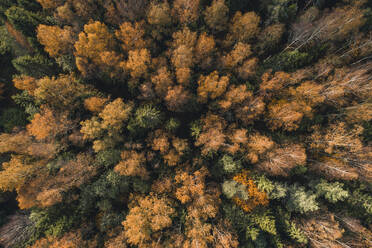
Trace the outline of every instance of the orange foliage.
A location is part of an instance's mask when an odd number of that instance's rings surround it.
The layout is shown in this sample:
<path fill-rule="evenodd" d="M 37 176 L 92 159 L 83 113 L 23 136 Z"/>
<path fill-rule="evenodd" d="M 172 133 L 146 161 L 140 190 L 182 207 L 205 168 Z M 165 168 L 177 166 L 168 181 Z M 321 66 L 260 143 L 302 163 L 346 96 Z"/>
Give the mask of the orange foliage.
<path fill-rule="evenodd" d="M 121 46 L 122 48 L 125 52 L 129 52 L 131 50 L 141 49 L 146 47 L 147 46 L 147 42 L 145 41 L 143 37 L 145 32 L 142 26 L 144 24 L 137 22 L 133 24 L 129 22 L 125 22 L 120 25 L 120 29 L 115 32 L 116 37 L 122 42 Z"/>
<path fill-rule="evenodd" d="M 289 176 L 290 170 L 299 165 L 305 165 L 307 156 L 304 148 L 300 145 L 295 144 L 293 145 L 286 146 L 283 148 L 277 148 L 273 150 L 268 152 L 265 156 L 266 159 L 262 162 L 258 164 L 257 168 L 264 171 L 270 175 L 279 176 Z"/>
<path fill-rule="evenodd" d="M 197 63 L 201 63 L 204 68 L 209 64 L 212 63 L 212 58 L 210 57 L 215 50 L 216 49 L 216 45 L 213 36 L 208 36 L 205 32 L 200 35 L 196 44 L 195 51 L 195 58 L 197 62 Z"/>
<path fill-rule="evenodd" d="M 24 157 L 17 155 L 12 155 L 10 161 L 2 164 L 3 169 L 0 173 L 0 189 L 3 191 L 8 191 L 17 190 L 23 186 L 28 180 L 38 172 L 41 168 L 45 166 L 45 161 L 39 161 L 33 162 L 29 161 Z"/>
<path fill-rule="evenodd" d="M 237 41 L 244 42 L 248 42 L 258 35 L 259 31 L 259 29 L 260 17 L 256 14 L 253 12 L 248 12 L 244 14 L 243 14 L 239 11 L 237 11 L 232 20 L 232 25 L 230 26 L 229 33 L 227 40 L 229 42 Z"/>
<path fill-rule="evenodd" d="M 230 77 L 226 76 L 219 77 L 219 74 L 216 70 L 209 75 L 207 76 L 200 76 L 200 78 L 198 82 L 198 87 L 197 91 L 198 95 L 198 100 L 202 103 L 206 103 L 209 99 L 213 100 L 217 98 L 223 94 L 226 90 L 227 87 L 229 83 L 229 78 Z"/>
<path fill-rule="evenodd" d="M 106 105 L 103 110 L 99 113 L 99 116 L 102 120 L 101 126 L 103 129 L 107 129 L 109 131 L 109 135 L 113 135 L 113 133 L 117 132 L 122 128 L 123 124 L 124 121 L 128 120 L 129 116 L 131 112 L 132 108 L 131 104 L 125 104 L 121 98 L 118 98 Z"/>
<path fill-rule="evenodd" d="M 190 47 L 185 45 L 181 45 L 174 49 L 171 59 L 173 65 L 177 68 L 188 68 L 192 66 L 193 64 L 193 49 Z"/>
<path fill-rule="evenodd" d="M 258 65 L 258 59 L 256 58 L 250 58 L 252 59 L 248 59 L 237 69 L 239 77 L 245 80 L 246 80 L 250 77 L 256 74 L 256 70 Z"/>
<path fill-rule="evenodd" d="M 47 236 L 46 238 L 42 238 L 36 241 L 34 245 L 33 245 L 28 248 L 83 248 L 81 247 L 88 248 L 92 248 L 97 247 L 98 243 L 96 239 L 96 238 L 91 239 L 87 240 L 83 237 L 81 230 L 77 230 L 75 231 L 69 232 L 65 234 L 60 238 L 56 238 L 51 236 Z"/>
<path fill-rule="evenodd" d="M 64 111 L 67 109 L 73 109 L 74 107 L 78 107 L 80 103 L 76 99 L 92 91 L 89 87 L 80 83 L 71 75 L 60 75 L 56 78 L 52 77 L 53 78 L 45 77 L 37 81 L 37 87 L 34 91 L 34 95 L 36 99 L 43 101 L 49 105 L 56 109 L 60 109 Z"/>
<path fill-rule="evenodd" d="M 275 93 L 275 94 L 291 82 L 291 75 L 285 72 L 277 72 L 273 75 L 272 76 L 271 71 L 267 72 L 262 75 L 262 82 L 260 85 L 260 89 L 264 94 Z"/>
<path fill-rule="evenodd" d="M 47 170 L 44 162 L 44 166 L 38 169 L 37 176 L 32 178 L 28 182 L 17 189 L 19 206 L 22 209 L 30 208 L 35 206 L 42 207 L 49 207 L 63 200 L 63 193 L 66 192 L 75 187 L 79 187 L 89 181 L 97 172 L 93 159 L 89 154 L 78 154 L 74 160 L 66 161 L 58 161 L 60 168 L 56 175 L 50 175 Z"/>
<path fill-rule="evenodd" d="M 183 29 L 173 33 L 172 36 L 173 40 L 175 40 L 171 44 L 172 47 L 175 48 L 180 46 L 183 45 L 187 46 L 191 48 L 195 47 L 195 46 L 197 39 L 197 34 L 196 32 L 192 32 L 186 25 Z"/>
<path fill-rule="evenodd" d="M 165 1 L 161 3 L 151 2 L 147 16 L 148 23 L 152 24 L 153 25 L 167 25 L 171 23 L 170 9 L 169 5 L 167 1 Z"/>
<path fill-rule="evenodd" d="M 252 54 L 251 47 L 249 44 L 241 43 L 243 42 L 238 42 L 234 47 L 232 51 L 228 54 L 222 58 L 222 60 L 224 67 L 229 68 L 233 68 L 240 64 L 248 57 Z"/>
<path fill-rule="evenodd" d="M 34 52 L 33 47 L 32 49 L 31 45 L 27 39 L 28 38 L 24 35 L 18 30 L 9 22 L 6 19 L 5 22 L 5 26 L 7 30 L 7 31 L 16 41 L 16 42 L 24 48 L 25 48 L 30 52 Z"/>
<path fill-rule="evenodd" d="M 202 127 L 202 131 L 195 143 L 196 146 L 202 146 L 202 155 L 206 155 L 211 152 L 216 152 L 225 145 L 226 139 L 226 134 L 223 132 L 226 127 L 226 121 L 220 117 L 212 114 L 208 114 L 207 116 L 202 119 L 203 126 Z"/>
<path fill-rule="evenodd" d="M 115 54 L 114 51 L 116 44 L 114 37 L 109 31 L 106 25 L 97 21 L 96 22 L 84 25 L 84 32 L 79 33 L 79 38 L 75 45 L 75 49 L 76 63 L 77 67 L 81 72 L 85 76 L 92 75 L 96 73 L 95 68 L 98 66 L 105 70 L 103 71 L 108 71 L 107 65 L 113 66 L 105 60 L 110 57 L 111 61 L 116 61 L 118 64 L 113 67 L 122 67 L 121 62 L 120 56 Z M 104 56 L 106 52 L 110 52 L 110 56 Z"/>
<path fill-rule="evenodd" d="M 108 101 L 108 99 L 100 97 L 91 97 L 84 100 L 84 107 L 88 110 L 94 113 L 98 113 L 102 111 L 106 102 Z"/>
<path fill-rule="evenodd" d="M 268 197 L 266 193 L 259 190 L 254 182 L 250 177 L 249 175 L 249 171 L 245 170 L 242 171 L 242 172 L 234 176 L 233 180 L 246 186 L 247 187 L 247 191 L 249 195 L 249 199 L 247 200 L 243 200 L 237 197 L 233 197 L 233 201 L 245 211 L 247 212 L 251 212 L 254 208 L 260 205 L 268 205 L 269 201 L 268 202 Z"/>
<path fill-rule="evenodd" d="M 270 129 L 275 130 L 281 128 L 288 131 L 292 131 L 298 129 L 301 121 L 304 116 L 312 117 L 312 108 L 303 102 L 297 101 L 293 101 L 289 102 L 285 100 L 278 100 L 280 101 L 275 101 L 268 105 L 268 111 L 266 119 L 269 125 L 270 125 Z"/>
<path fill-rule="evenodd" d="M 259 159 L 259 156 L 263 154 L 274 146 L 274 143 L 269 137 L 261 135 L 257 133 L 254 134 L 249 136 L 249 140 L 247 144 L 248 152 L 245 157 L 251 161 L 251 163 L 257 163 Z"/>
<path fill-rule="evenodd" d="M 123 151 L 121 154 L 122 161 L 117 165 L 115 166 L 114 170 L 117 172 L 121 175 L 130 176 L 137 176 L 142 178 L 143 180 L 148 179 L 149 175 L 148 171 L 147 171 L 145 166 L 146 160 L 145 155 L 144 153 L 140 153 L 133 150 L 131 151 Z"/>
<path fill-rule="evenodd" d="M 20 90 L 25 90 L 31 95 L 33 95 L 35 90 L 37 87 L 37 80 L 34 78 L 29 76 L 23 75 L 21 75 L 21 76 L 13 78 L 13 82 L 15 87 Z"/>
<path fill-rule="evenodd" d="M 188 85 L 190 81 L 191 75 L 191 69 L 189 68 L 177 68 L 176 71 L 176 75 L 177 81 L 179 84 Z"/>
<path fill-rule="evenodd" d="M 213 0 L 211 6 L 206 7 L 205 12 L 204 10 L 205 21 L 210 28 L 219 31 L 225 30 L 227 27 L 229 9 L 226 5 L 224 0 Z"/>
<path fill-rule="evenodd" d="M 194 22 L 198 19 L 199 15 L 199 4 L 200 0 L 195 0 L 191 1 L 187 0 L 175 0 L 173 4 L 173 10 L 178 19 L 181 24 L 186 24 Z"/>
<path fill-rule="evenodd" d="M 122 222 L 125 230 L 124 234 L 130 244 L 136 245 L 140 248 L 145 248 L 149 247 L 149 241 L 151 244 L 152 236 L 158 232 L 162 232 L 162 230 L 172 225 L 172 221 L 171 216 L 175 214 L 175 210 L 171 206 L 169 201 L 167 198 L 159 197 L 153 194 L 143 197 L 138 197 L 132 200 L 130 204 L 130 209 L 128 214 L 124 222 Z"/>
<path fill-rule="evenodd" d="M 37 29 L 37 37 L 40 43 L 40 44 L 44 45 L 46 51 L 50 56 L 54 57 L 63 55 L 71 53 L 73 50 L 73 45 L 75 41 L 74 34 L 71 27 L 66 26 L 62 29 L 57 26 L 49 26 L 41 24 Z"/>
<path fill-rule="evenodd" d="M 126 63 L 126 68 L 130 71 L 130 75 L 134 78 L 138 78 L 142 76 L 146 76 L 147 70 L 149 65 L 151 61 L 151 57 L 150 52 L 146 49 L 142 49 L 138 50 L 135 50 L 129 51 L 128 61 Z"/>
<path fill-rule="evenodd" d="M 189 101 L 191 97 L 191 96 L 188 90 L 184 89 L 183 85 L 178 85 L 173 87 L 169 88 L 166 96 L 164 100 L 165 100 L 167 108 L 171 111 L 180 112 L 182 111 Z"/>
<path fill-rule="evenodd" d="M 168 89 L 168 88 L 174 84 L 170 73 L 166 67 L 161 67 L 157 72 L 157 74 L 151 77 L 151 81 L 154 85 L 157 95 L 163 98 L 166 96 Z"/>
<path fill-rule="evenodd" d="M 58 114 L 53 113 L 53 111 L 43 105 L 40 113 L 35 114 L 30 124 L 27 125 L 27 130 L 30 135 L 34 136 L 37 140 L 41 140 L 45 139 L 49 137 L 55 137 L 56 135 L 66 133 L 71 127 L 71 122 L 67 118 L 67 114 Z"/>

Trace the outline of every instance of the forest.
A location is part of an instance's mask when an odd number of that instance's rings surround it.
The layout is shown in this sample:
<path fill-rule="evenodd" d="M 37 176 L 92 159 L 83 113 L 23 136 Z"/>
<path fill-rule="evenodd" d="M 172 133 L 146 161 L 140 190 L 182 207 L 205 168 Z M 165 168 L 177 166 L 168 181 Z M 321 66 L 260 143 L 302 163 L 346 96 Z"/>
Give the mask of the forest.
<path fill-rule="evenodd" d="M 372 248 L 372 0 L 0 0 L 0 248 Z"/>

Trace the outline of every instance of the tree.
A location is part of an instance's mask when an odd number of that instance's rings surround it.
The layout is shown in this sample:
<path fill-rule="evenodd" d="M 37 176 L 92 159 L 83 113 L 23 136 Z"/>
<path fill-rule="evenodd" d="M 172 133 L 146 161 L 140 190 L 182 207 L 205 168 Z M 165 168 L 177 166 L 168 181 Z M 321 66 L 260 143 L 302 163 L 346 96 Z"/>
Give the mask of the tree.
<path fill-rule="evenodd" d="M 102 111 L 105 105 L 108 100 L 107 98 L 97 97 L 91 97 L 84 100 L 84 106 L 85 108 L 93 113 L 98 113 Z"/>
<path fill-rule="evenodd" d="M 9 162 L 4 162 L 2 165 L 3 169 L 0 173 L 0 190 L 6 191 L 19 190 L 23 185 L 27 183 L 29 179 L 40 171 L 42 171 L 45 165 L 45 161 L 38 161 L 34 162 L 28 161 L 25 157 L 18 155 L 17 156 L 13 155 Z"/>
<path fill-rule="evenodd" d="M 263 155 L 264 153 L 274 147 L 274 143 L 269 137 L 257 133 L 250 135 L 248 140 L 247 147 L 249 152 L 246 156 L 247 159 L 252 163 L 257 163 L 259 160 L 259 156 Z"/>
<path fill-rule="evenodd" d="M 146 161 L 145 154 L 134 151 L 123 151 L 121 154 L 122 161 L 117 164 L 114 169 L 117 172 L 121 175 L 130 176 L 137 176 L 142 178 L 143 180 L 148 179 L 149 175 L 148 171 L 146 169 L 145 165 Z"/>
<path fill-rule="evenodd" d="M 343 201 L 349 197 L 349 192 L 343 188 L 344 184 L 338 182 L 330 183 L 324 180 L 321 180 L 320 182 L 315 185 L 315 189 L 318 196 L 322 196 L 328 201 L 332 203 L 335 203 L 339 201 Z"/>
<path fill-rule="evenodd" d="M 132 22 L 140 19 L 144 16 L 145 12 L 144 10 L 146 9 L 149 2 L 148 0 L 107 0 L 109 1 L 104 1 L 103 5 L 106 10 L 105 15 L 105 19 L 110 23 L 115 25 L 119 25 L 126 21 L 130 21 Z"/>
<path fill-rule="evenodd" d="M 235 175 L 233 179 L 235 181 L 245 186 L 248 193 L 248 195 L 245 193 L 241 194 L 247 199 L 242 199 L 238 196 L 233 196 L 233 201 L 239 206 L 246 212 L 250 212 L 256 207 L 260 205 L 266 205 L 269 203 L 267 195 L 265 192 L 261 192 L 257 187 L 253 180 L 250 178 L 249 171 L 245 170 L 242 171 L 242 172 Z"/>
<path fill-rule="evenodd" d="M 275 101 L 271 103 L 268 107 L 268 116 L 265 118 L 270 126 L 270 129 L 275 130 L 279 128 L 283 128 L 284 130 L 291 131 L 298 129 L 300 123 L 304 116 L 312 117 L 312 108 L 306 105 L 306 103 L 300 102 L 295 101 L 289 102 L 285 100 L 278 100 L 280 101 Z"/>
<path fill-rule="evenodd" d="M 175 210 L 171 205 L 168 199 L 163 197 L 159 197 L 153 194 L 151 194 L 145 197 L 137 197 L 133 199 L 131 203 L 129 212 L 126 218 L 122 223 L 124 227 L 124 234 L 130 244 L 136 245 L 139 247 L 148 247 L 148 246 L 154 238 L 155 234 L 160 232 L 164 229 L 172 225 L 172 221 L 171 217 L 175 214 Z"/>
<path fill-rule="evenodd" d="M 338 149 L 343 149 L 343 150 L 351 153 L 356 152 L 362 148 L 363 146 L 359 137 L 363 130 L 363 127 L 356 125 L 353 130 L 349 130 L 346 123 L 342 122 L 338 122 L 340 123 L 335 123 L 330 125 L 324 132 L 320 132 L 319 127 L 314 127 L 314 132 L 311 137 L 311 147 L 316 149 L 320 149 L 324 151 L 329 154 L 337 153 Z"/>
<path fill-rule="evenodd" d="M 181 24 L 188 24 L 196 21 L 199 17 L 199 0 L 192 1 L 184 0 L 175 0 L 173 4 L 173 13 L 178 19 Z"/>
<path fill-rule="evenodd" d="M 227 37 L 227 42 L 233 43 L 233 42 L 237 41 L 244 42 L 248 42 L 250 41 L 258 35 L 259 31 L 259 29 L 260 17 L 253 12 L 248 12 L 244 14 L 243 14 L 239 11 L 237 11 L 231 21 L 231 26 L 229 30 L 229 34 Z"/>
<path fill-rule="evenodd" d="M 316 201 L 316 195 L 305 191 L 305 188 L 297 185 L 291 185 L 289 189 L 289 197 L 286 205 L 288 210 L 292 212 L 297 212 L 303 214 L 309 212 L 315 211 L 319 209 L 319 205 Z"/>
<path fill-rule="evenodd" d="M 243 42 L 238 42 L 234 47 L 232 51 L 228 54 L 222 58 L 223 63 L 225 68 L 234 68 L 239 65 L 248 57 L 252 54 L 251 47 L 249 44 L 241 43 Z"/>
<path fill-rule="evenodd" d="M 299 165 L 305 165 L 307 156 L 305 150 L 301 145 L 293 144 L 294 145 L 289 145 L 282 148 L 277 148 L 273 150 L 266 153 L 265 156 L 265 160 L 258 164 L 257 168 L 263 170 L 267 173 L 271 175 L 280 176 L 289 176 L 290 170 Z"/>
<path fill-rule="evenodd" d="M 198 87 L 197 91 L 198 95 L 198 101 L 202 103 L 206 103 L 209 99 L 213 100 L 217 98 L 223 94 L 226 90 L 229 83 L 229 77 L 227 76 L 222 76 L 220 77 L 218 72 L 216 71 L 213 72 L 207 76 L 200 76 L 200 77 L 198 81 Z"/>
<path fill-rule="evenodd" d="M 131 104 L 125 104 L 121 98 L 118 98 L 106 105 L 103 110 L 99 113 L 99 116 L 102 120 L 102 128 L 109 130 L 109 134 L 114 134 L 111 132 L 118 132 L 123 126 L 123 122 L 129 119 L 130 114 L 132 110 L 132 108 Z"/>
<path fill-rule="evenodd" d="M 216 31 L 222 31 L 226 29 L 228 21 L 228 16 L 229 10 L 227 6 L 226 5 L 224 0 L 213 0 L 212 4 L 205 9 L 204 13 L 204 17 L 205 21 L 210 28 Z"/>
<path fill-rule="evenodd" d="M 125 22 L 120 25 L 119 29 L 115 33 L 116 37 L 122 42 L 121 46 L 124 52 L 128 53 L 129 51 L 133 50 L 146 48 L 147 44 L 147 43 L 144 39 L 144 35 L 145 33 L 143 27 L 143 23 L 136 22 L 134 25 L 129 22 Z"/>
<path fill-rule="evenodd" d="M 212 64 L 212 56 L 216 49 L 216 45 L 213 36 L 209 36 L 205 33 L 202 33 L 199 37 L 195 47 L 195 57 L 196 63 L 200 63 L 203 68 L 206 68 Z"/>
<path fill-rule="evenodd" d="M 39 101 L 46 104 L 51 107 L 55 109 L 65 110 L 66 109 L 74 109 L 80 105 L 80 102 L 76 100 L 85 95 L 88 94 L 93 90 L 91 88 L 78 82 L 72 75 L 60 75 L 57 77 L 46 77 L 42 78 L 37 81 L 37 88 L 33 92 L 33 96 Z"/>
<path fill-rule="evenodd" d="M 96 68 L 102 68 L 104 72 L 109 70 L 106 61 L 102 57 L 105 53 L 109 52 L 111 56 L 115 58 L 119 64 L 113 66 L 116 67 L 122 67 L 121 62 L 120 56 L 115 53 L 114 51 L 117 44 L 116 43 L 113 35 L 109 31 L 106 25 L 97 21 L 92 23 L 84 25 L 84 31 L 80 33 L 78 41 L 74 44 L 75 50 L 76 63 L 77 67 L 81 72 L 85 76 L 92 76 L 95 72 Z"/>
<path fill-rule="evenodd" d="M 165 1 L 161 3 L 151 2 L 147 15 L 147 19 L 150 24 L 154 25 L 165 26 L 170 24 L 172 20 L 171 18 L 169 5 L 167 1 Z"/>
<path fill-rule="evenodd" d="M 157 126 L 161 123 L 161 112 L 157 109 L 151 105 L 144 105 L 136 110 L 134 115 L 135 121 L 135 122 L 139 127 L 147 129 L 151 129 L 156 127 Z"/>
<path fill-rule="evenodd" d="M 182 85 L 178 85 L 171 88 L 168 88 L 168 92 L 165 98 L 165 100 L 167 107 L 170 111 L 181 112 L 183 111 L 189 102 L 191 97 L 191 95 Z"/>
<path fill-rule="evenodd" d="M 203 126 L 201 132 L 198 137 L 195 143 L 196 146 L 202 146 L 202 154 L 207 155 L 210 153 L 216 152 L 223 147 L 226 141 L 226 134 L 223 132 L 226 127 L 226 121 L 217 115 L 209 114 L 202 119 Z"/>
<path fill-rule="evenodd" d="M 157 73 L 151 77 L 151 81 L 154 86 L 156 94 L 160 97 L 163 98 L 167 95 L 168 88 L 174 84 L 172 79 L 172 75 L 171 74 L 166 67 L 160 67 L 162 68 L 158 69 Z"/>
<path fill-rule="evenodd" d="M 37 28 L 37 37 L 40 43 L 45 46 L 45 50 L 51 57 L 56 57 L 69 54 L 72 54 L 73 50 L 73 45 L 75 41 L 75 36 L 73 32 L 71 27 L 65 26 L 63 29 L 57 26 L 49 26 L 40 24 Z"/>
<path fill-rule="evenodd" d="M 150 52 L 146 49 L 142 49 L 138 50 L 135 50 L 129 51 L 128 60 L 126 63 L 126 68 L 130 71 L 130 75 L 134 78 L 138 78 L 142 76 L 146 76 L 147 71 L 149 63 L 151 62 L 151 57 Z"/>
<path fill-rule="evenodd" d="M 44 9 L 54 9 L 63 4 L 63 1 L 61 0 L 37 0 L 37 2 L 39 2 Z"/>
<path fill-rule="evenodd" d="M 67 114 L 63 113 L 59 114 L 53 113 L 53 111 L 49 109 L 45 106 L 42 106 L 42 112 L 35 114 L 30 124 L 27 125 L 27 130 L 29 134 L 33 136 L 38 140 L 42 140 L 50 137 L 53 138 L 59 134 L 65 134 L 72 129 L 72 122 L 67 118 Z"/>
<path fill-rule="evenodd" d="M 337 240 L 342 237 L 344 230 L 340 228 L 339 223 L 335 219 L 333 214 L 329 213 L 324 213 L 324 214 L 316 216 L 307 220 L 301 221 L 301 228 L 305 234 L 309 239 L 310 243 L 315 247 L 333 247 L 338 248 L 345 247 Z"/>

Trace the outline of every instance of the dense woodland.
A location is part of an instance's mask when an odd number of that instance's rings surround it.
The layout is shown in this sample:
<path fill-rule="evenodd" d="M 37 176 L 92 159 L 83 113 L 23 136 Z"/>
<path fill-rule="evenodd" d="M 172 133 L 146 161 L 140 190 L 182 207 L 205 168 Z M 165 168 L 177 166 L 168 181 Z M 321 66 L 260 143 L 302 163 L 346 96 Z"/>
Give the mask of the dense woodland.
<path fill-rule="evenodd" d="M 234 248 L 308 247 L 321 248 L 372 248 L 372 0 L 60 0 L 0 0 L 0 247 L 9 248 Z"/>

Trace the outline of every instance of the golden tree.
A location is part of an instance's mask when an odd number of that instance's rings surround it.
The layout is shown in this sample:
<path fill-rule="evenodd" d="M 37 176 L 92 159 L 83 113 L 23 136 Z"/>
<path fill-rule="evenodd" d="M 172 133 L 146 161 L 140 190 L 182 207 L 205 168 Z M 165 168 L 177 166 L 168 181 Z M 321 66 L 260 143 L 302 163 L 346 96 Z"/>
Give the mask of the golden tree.
<path fill-rule="evenodd" d="M 123 50 L 123 51 L 128 52 L 132 50 L 134 50 L 146 48 L 147 44 L 147 43 L 144 39 L 144 35 L 145 33 L 143 27 L 143 23 L 135 22 L 137 23 L 133 24 L 129 22 L 125 22 L 120 25 L 119 29 L 115 33 L 116 37 L 122 42 L 121 46 Z"/>
<path fill-rule="evenodd" d="M 124 121 L 128 120 L 130 114 L 132 110 L 132 108 L 131 104 L 125 104 L 121 98 L 118 98 L 106 105 L 103 110 L 99 113 L 99 116 L 102 120 L 101 126 L 103 129 L 107 129 L 109 131 L 109 135 L 111 135 L 116 132 L 117 132 L 123 127 Z"/>
<path fill-rule="evenodd" d="M 115 166 L 114 170 L 120 174 L 120 175 L 131 176 L 137 176 L 142 178 L 143 180 L 148 179 L 149 174 L 145 166 L 146 161 L 145 154 L 142 152 L 137 152 L 134 150 L 130 150 L 132 151 L 124 151 L 121 153 L 121 157 L 122 161 L 121 161 Z"/>
<path fill-rule="evenodd" d="M 170 24 L 172 20 L 171 18 L 169 5 L 167 1 L 165 1 L 160 3 L 152 2 L 151 2 L 147 15 L 147 22 L 153 25 L 157 25 L 164 26 Z"/>
<path fill-rule="evenodd" d="M 84 31 L 79 34 L 79 38 L 75 45 L 75 49 L 76 63 L 77 67 L 81 72 L 84 76 L 88 76 L 92 75 L 96 73 L 96 67 L 101 68 L 105 71 L 109 71 L 111 64 L 106 61 L 108 57 L 104 55 L 110 52 L 111 61 L 115 61 L 119 64 L 115 64 L 114 67 L 123 67 L 121 59 L 114 51 L 116 47 L 116 43 L 113 35 L 109 31 L 106 25 L 97 21 L 96 22 L 84 25 Z"/>
<path fill-rule="evenodd" d="M 224 67 L 229 68 L 233 68 L 240 64 L 248 57 L 252 54 L 251 47 L 249 44 L 241 43 L 243 42 L 238 42 L 234 47 L 232 51 L 228 54 L 222 58 L 222 60 Z"/>
<path fill-rule="evenodd" d="M 225 30 L 227 26 L 229 9 L 226 5 L 224 0 L 213 0 L 212 4 L 205 9 L 204 14 L 205 18 L 204 16 L 205 21 L 210 28 L 217 31 L 221 31 Z"/>
<path fill-rule="evenodd" d="M 246 154 L 246 158 L 252 163 L 256 163 L 259 161 L 259 157 L 265 153 L 267 151 L 273 148 L 275 143 L 268 137 L 260 134 L 259 133 L 255 133 L 255 134 L 250 135 L 246 146 L 247 146 L 248 153 Z"/>
<path fill-rule="evenodd" d="M 270 129 L 275 130 L 281 128 L 288 131 L 292 131 L 298 129 L 300 123 L 304 116 L 312 117 L 312 108 L 305 103 L 301 102 L 293 101 L 289 102 L 285 100 L 280 100 L 278 101 L 273 101 L 268 107 L 268 112 L 266 118 L 266 120 L 270 126 Z"/>
<path fill-rule="evenodd" d="M 200 0 L 189 1 L 187 0 L 175 0 L 173 4 L 173 10 L 174 14 L 178 19 L 181 24 L 188 24 L 196 21 L 199 17 L 199 4 Z"/>
<path fill-rule="evenodd" d="M 265 159 L 257 165 L 258 169 L 262 170 L 271 175 L 278 176 L 289 176 L 290 170 L 299 165 L 305 165 L 307 157 L 305 150 L 301 145 L 294 144 L 288 145 L 281 148 L 277 148 L 273 150 L 266 153 L 265 155 Z"/>
<path fill-rule="evenodd" d="M 56 135 L 63 134 L 67 133 L 68 130 L 72 129 L 72 122 L 67 118 L 67 114 L 59 114 L 53 113 L 53 111 L 45 106 L 42 106 L 41 113 L 35 114 L 30 124 L 27 125 L 27 130 L 29 134 L 33 136 L 38 140 L 42 140 L 50 137 L 54 138 Z"/>
<path fill-rule="evenodd" d="M 95 97 L 90 97 L 84 100 L 84 106 L 85 108 L 93 113 L 98 113 L 102 111 L 105 105 L 108 100 L 107 98 L 97 97 L 93 96 Z"/>
<path fill-rule="evenodd" d="M 126 63 L 126 68 L 130 71 L 130 75 L 134 78 L 138 78 L 142 76 L 146 76 L 149 64 L 151 61 L 151 57 L 150 52 L 146 49 L 141 49 L 139 50 L 133 50 L 129 51 L 128 61 Z"/>
<path fill-rule="evenodd" d="M 215 47 L 215 42 L 213 36 L 208 36 L 204 31 L 199 37 L 195 47 L 195 58 L 196 62 L 201 64 L 202 68 L 205 68 L 209 66 L 212 62 L 212 57 L 211 57 L 216 48 Z"/>
<path fill-rule="evenodd" d="M 188 102 L 190 101 L 191 95 L 182 85 L 178 85 L 173 87 L 168 88 L 168 91 L 166 96 L 164 100 L 165 100 L 167 108 L 171 111 L 180 112 L 184 109 Z"/>
<path fill-rule="evenodd" d="M 154 194 L 149 195 L 144 197 L 137 197 L 133 199 L 129 206 L 130 208 L 129 212 L 125 219 L 122 223 L 125 229 L 124 234 L 130 244 L 135 245 L 141 248 L 149 247 L 153 238 L 152 236 L 156 233 L 160 233 L 166 228 L 172 226 L 172 221 L 171 217 L 175 214 L 175 210 L 172 207 L 168 199 L 163 197 L 159 197 Z"/>
<path fill-rule="evenodd" d="M 197 139 L 195 143 L 196 146 L 202 146 L 202 155 L 206 155 L 211 152 L 216 152 L 220 149 L 224 147 L 227 138 L 225 133 L 223 132 L 226 127 L 226 121 L 220 117 L 212 114 L 209 114 L 202 119 L 203 126 L 200 134 Z"/>
<path fill-rule="evenodd" d="M 198 95 L 198 101 L 202 103 L 206 103 L 209 99 L 213 100 L 217 98 L 223 94 L 226 90 L 229 83 L 229 77 L 227 76 L 222 76 L 220 77 L 218 72 L 216 71 L 213 72 L 207 76 L 200 76 L 200 77 L 198 81 L 198 87 L 197 91 Z"/>
<path fill-rule="evenodd" d="M 37 29 L 37 37 L 39 41 L 45 48 L 45 50 L 50 56 L 55 57 L 64 55 L 72 53 L 74 43 L 76 39 L 71 27 L 65 26 L 63 29 L 57 26 L 49 26 L 41 24 Z"/>
<path fill-rule="evenodd" d="M 259 28 L 260 18 L 256 13 L 252 12 L 248 12 L 244 14 L 243 14 L 239 11 L 238 10 L 232 19 L 232 23 L 230 27 L 228 36 L 227 37 L 227 42 L 231 43 L 232 42 L 238 41 L 243 42 L 248 42 L 250 41 L 257 36 L 259 32 Z"/>
<path fill-rule="evenodd" d="M 253 180 L 250 176 L 250 172 L 246 170 L 244 170 L 241 172 L 234 176 L 233 180 L 245 186 L 248 194 L 248 199 L 242 199 L 237 196 L 234 197 L 233 200 L 236 204 L 242 208 L 245 212 L 250 212 L 256 207 L 260 205 L 268 205 L 269 202 L 268 197 L 266 193 L 259 190 Z"/>

